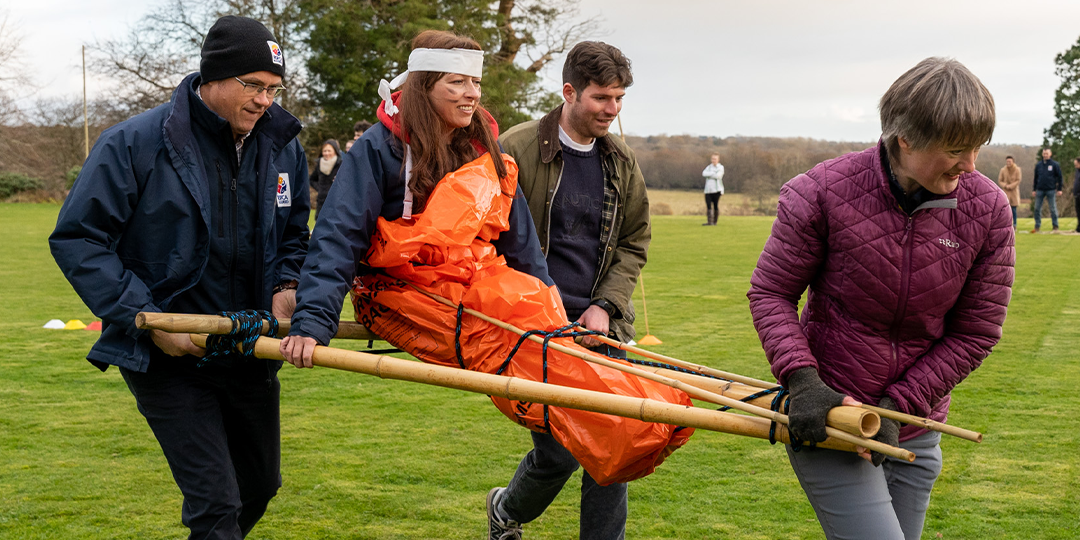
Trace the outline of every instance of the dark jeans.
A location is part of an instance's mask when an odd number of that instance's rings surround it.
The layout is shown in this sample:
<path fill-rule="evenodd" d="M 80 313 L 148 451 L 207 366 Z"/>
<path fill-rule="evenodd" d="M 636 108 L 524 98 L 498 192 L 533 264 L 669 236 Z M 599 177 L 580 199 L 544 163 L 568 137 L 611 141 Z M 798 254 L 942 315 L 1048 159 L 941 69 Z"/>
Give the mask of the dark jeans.
<path fill-rule="evenodd" d="M 1076 229 L 1076 232 L 1080 233 L 1080 196 L 1076 196 L 1078 197 L 1074 197 L 1074 209 L 1076 212 L 1078 217 L 1078 221 Z"/>
<path fill-rule="evenodd" d="M 710 209 L 718 213 L 718 203 L 722 195 L 719 191 L 715 193 L 708 193 L 704 194 L 707 207 L 707 213 Z"/>
<path fill-rule="evenodd" d="M 557 496 L 571 476 L 580 467 L 575 458 L 550 435 L 531 432 L 534 448 L 525 456 L 500 499 L 500 511 L 507 517 L 520 523 L 527 523 L 540 516 Z M 627 483 L 616 483 L 606 486 L 599 486 L 587 472 L 583 472 L 581 489 L 579 532 L 579 540 L 623 540 L 625 536 L 625 525 L 627 514 Z M 626 357 L 623 351 L 600 346 L 600 352 L 619 357 Z"/>
<path fill-rule="evenodd" d="M 279 382 L 276 374 L 282 362 L 262 360 L 241 360 L 232 367 L 195 367 L 195 357 L 153 358 L 146 374 L 121 368 L 121 373 L 162 449 L 174 478 L 184 497 L 181 519 L 190 530 L 189 539 L 237 540 L 246 536 L 262 516 L 281 484 L 280 465 Z"/>
<path fill-rule="evenodd" d="M 1017 224 L 1017 206 L 1011 206 L 1012 213 L 1013 225 L 1014 229 L 1016 228 Z M 1078 229 L 1080 229 L 1080 225 L 1078 225 Z"/>

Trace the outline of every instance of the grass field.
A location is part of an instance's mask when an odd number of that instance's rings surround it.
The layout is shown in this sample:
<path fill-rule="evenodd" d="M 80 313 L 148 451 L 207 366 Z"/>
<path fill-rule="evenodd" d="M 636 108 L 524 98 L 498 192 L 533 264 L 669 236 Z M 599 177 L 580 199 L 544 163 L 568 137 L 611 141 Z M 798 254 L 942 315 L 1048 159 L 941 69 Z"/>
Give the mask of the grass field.
<path fill-rule="evenodd" d="M 0 268 L 0 539 L 183 538 L 187 532 L 179 523 L 181 498 L 159 449 L 116 369 L 99 373 L 83 359 L 96 336 L 91 332 L 40 329 L 49 318 L 94 320 L 52 262 L 46 242 L 59 207 L 54 205 L 0 204 L 3 255 Z M 491 487 L 505 484 L 530 443 L 526 432 L 501 416 L 484 396 L 321 369 L 303 370 L 282 369 L 283 487 L 250 539 L 478 539 L 484 534 L 484 497 Z M 950 422 L 986 433 L 983 444 L 944 438 L 944 471 L 935 488 L 924 537 L 954 539 L 1074 539 L 1080 537 L 1080 420 L 1080 236 L 1023 234 L 1017 237 L 1017 278 L 1002 341 L 980 369 L 956 389 Z M 631 484 L 628 539 L 819 539 L 824 537 L 780 447 L 762 441 L 700 431 L 651 476 Z M 645 276 L 650 332 L 664 341 L 658 352 L 760 378 L 770 376 L 747 310 L 749 278 L 772 221 L 767 217 L 722 217 L 717 227 L 700 227 L 700 216 L 654 217 L 654 239 Z M 529 540 L 576 538 L 578 481 L 575 477 L 547 513 L 524 529 Z M 1064 219 L 1062 229 L 1074 229 L 1075 220 Z M 639 336 L 645 333 L 644 317 L 639 317 Z"/>

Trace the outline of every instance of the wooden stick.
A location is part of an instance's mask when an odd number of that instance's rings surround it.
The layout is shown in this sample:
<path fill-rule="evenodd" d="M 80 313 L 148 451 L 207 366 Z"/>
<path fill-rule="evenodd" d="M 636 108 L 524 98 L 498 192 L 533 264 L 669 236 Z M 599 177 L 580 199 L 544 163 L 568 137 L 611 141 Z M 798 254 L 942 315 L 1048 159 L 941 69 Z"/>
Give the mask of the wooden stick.
<path fill-rule="evenodd" d="M 313 365 L 371 375 L 386 379 L 396 379 L 479 393 L 503 398 L 614 415 L 649 422 L 660 423 L 765 439 L 769 438 L 770 421 L 764 419 L 675 404 L 644 398 L 624 396 L 442 366 L 359 352 L 316 346 L 313 353 Z M 284 360 L 279 350 L 280 340 L 262 337 L 257 340 L 254 353 L 257 358 Z M 843 451 L 856 452 L 854 444 L 830 438 L 816 446 Z M 785 444 L 791 444 L 786 426 L 776 425 L 775 440 Z M 202 334 L 191 334 L 192 342 L 205 347 L 206 336 Z"/>
<path fill-rule="evenodd" d="M 655 372 L 690 384 L 721 395 L 742 401 L 760 407 L 772 409 L 772 404 L 775 394 L 771 394 L 744 401 L 746 397 L 756 394 L 763 389 L 734 382 L 704 377 L 698 375 L 655 367 L 642 366 L 643 369 Z M 849 406 L 840 406 L 830 410 L 827 416 L 827 424 L 864 437 L 871 437 L 877 434 L 880 427 L 880 417 L 875 414 L 865 414 L 871 412 L 858 407 Z M 781 403 L 780 410 L 784 410 L 783 403 L 787 400 L 786 396 Z"/>
<path fill-rule="evenodd" d="M 547 347 L 586 361 L 628 373 L 684 391 L 692 397 L 715 404 L 719 404 L 782 424 L 788 425 L 787 415 L 746 403 L 684 383 L 680 381 L 618 362 L 588 351 L 569 348 L 552 341 Z M 851 431 L 847 431 L 826 425 L 826 435 L 887 455 L 909 461 L 914 461 L 914 454 L 906 450 L 890 446 L 861 436 L 862 425 L 851 425 L 845 424 L 840 427 Z M 519 335 L 524 335 L 526 332 L 514 326 L 469 308 L 463 308 L 464 312 L 496 326 Z M 416 290 L 449 307 L 458 308 L 451 301 L 429 292 L 416 288 Z M 542 344 L 545 339 L 536 335 L 528 335 L 531 341 Z"/>
<path fill-rule="evenodd" d="M 232 321 L 224 317 L 213 315 L 140 312 L 136 318 L 136 326 L 140 328 L 153 328 L 170 332 L 184 332 L 222 334 L 228 334 L 232 329 Z M 342 321 L 334 338 L 339 339 L 374 340 L 381 339 L 365 327 L 357 323 L 348 321 Z M 279 335 L 287 334 L 292 325 L 290 320 L 279 320 Z M 269 330 L 269 323 L 264 321 L 261 333 L 265 335 Z"/>
<path fill-rule="evenodd" d="M 677 378 L 693 385 L 702 387 L 718 393 L 738 399 L 743 398 L 765 388 L 772 388 L 779 385 L 773 384 L 763 387 L 759 384 L 747 384 L 722 375 L 714 375 L 732 380 L 737 384 L 726 384 L 722 381 L 694 374 L 687 374 L 661 368 L 653 368 L 672 378 Z M 982 441 L 983 434 L 978 432 L 942 423 L 926 418 L 911 415 L 866 404 L 862 404 L 860 408 L 875 413 L 880 417 L 889 418 L 907 424 L 914 425 L 978 443 Z M 763 407 L 771 406 L 772 397 L 768 396 L 749 401 Z M 677 360 L 643 351 L 650 354 L 653 359 L 665 358 L 672 360 Z M 693 370 L 685 361 L 680 367 Z M 832 414 L 839 408 L 834 408 L 830 413 L 829 420 L 832 424 Z M 602 338 L 605 342 L 620 343 L 608 338 Z M 669 361 L 664 361 L 673 365 L 679 365 Z M 695 370 L 704 374 L 706 370 Z M 749 379 L 758 383 L 765 382 Z"/>
<path fill-rule="evenodd" d="M 967 440 L 978 443 L 982 442 L 983 434 L 973 431 L 942 423 L 929 419 L 915 416 L 865 404 L 861 407 L 870 411 L 876 412 L 879 416 L 892 419 L 904 423 L 919 426 L 931 430 L 955 436 Z"/>
<path fill-rule="evenodd" d="M 392 357 L 318 346 L 314 352 L 327 351 L 313 357 L 314 364 L 387 378 L 394 378 L 428 383 L 443 387 L 501 396 L 510 399 L 587 410 L 641 420 L 760 437 L 768 437 L 770 422 L 765 419 L 744 417 L 696 407 L 689 407 L 634 397 L 557 386 L 552 384 L 474 372 L 463 369 L 405 361 Z M 855 452 L 855 446 L 871 449 L 895 458 L 914 462 L 916 454 L 832 428 L 825 428 L 829 438 L 818 446 Z M 206 325 L 198 320 L 158 319 L 162 327 L 155 326 L 145 317 L 142 328 L 155 328 L 173 332 L 193 332 L 180 326 L 185 323 L 192 329 Z M 263 337 L 257 340 L 255 354 L 263 359 L 284 360 L 279 348 L 281 340 Z M 738 409 L 758 409 L 783 423 L 787 420 L 786 416 L 707 392 L 697 390 L 726 402 L 731 402 Z M 777 426 L 777 441 L 789 443 L 786 430 Z M 205 335 L 190 334 L 195 345 L 205 346 Z M 516 388 L 524 387 L 531 390 L 510 394 L 511 384 L 508 379 L 513 380 Z M 740 431 L 724 427 L 738 424 Z M 711 415 L 719 415 L 727 420 L 718 421 Z M 686 411 L 685 415 L 676 414 L 677 410 Z M 619 406 L 608 409 L 612 403 Z"/>
<path fill-rule="evenodd" d="M 777 384 L 771 383 L 753 378 L 719 370 L 705 366 L 694 364 L 629 345 L 604 336 L 590 336 L 610 346 L 647 358 L 692 370 L 697 372 L 738 382 L 763 389 L 774 388 Z"/>

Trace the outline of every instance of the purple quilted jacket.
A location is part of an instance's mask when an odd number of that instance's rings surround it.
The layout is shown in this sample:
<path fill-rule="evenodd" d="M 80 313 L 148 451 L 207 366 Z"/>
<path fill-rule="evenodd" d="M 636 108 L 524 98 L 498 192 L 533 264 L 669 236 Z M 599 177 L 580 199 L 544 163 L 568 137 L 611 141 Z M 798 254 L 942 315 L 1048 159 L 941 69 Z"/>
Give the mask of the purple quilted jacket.
<path fill-rule="evenodd" d="M 872 405 L 888 394 L 903 412 L 945 422 L 952 388 L 978 366 L 1000 339 L 1014 276 L 1014 236 L 1007 198 L 994 182 L 977 172 L 961 175 L 956 191 L 923 203 L 910 217 L 902 211 L 889 188 L 879 146 L 826 161 L 788 182 L 780 192 L 778 215 L 752 277 L 748 296 L 754 323 L 775 376 L 784 385 L 790 372 L 807 366 L 816 367 L 822 379 L 829 387 Z M 923 432 L 917 427 L 903 426 L 900 440 L 907 440 Z M 801 319 L 796 312 L 799 298 L 809 288 Z"/>

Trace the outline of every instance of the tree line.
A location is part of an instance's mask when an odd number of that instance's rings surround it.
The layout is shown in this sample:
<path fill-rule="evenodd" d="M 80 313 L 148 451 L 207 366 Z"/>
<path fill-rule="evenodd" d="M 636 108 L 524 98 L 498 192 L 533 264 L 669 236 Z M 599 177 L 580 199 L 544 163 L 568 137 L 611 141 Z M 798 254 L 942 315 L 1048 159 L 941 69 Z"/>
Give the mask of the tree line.
<path fill-rule="evenodd" d="M 477 39 L 487 53 L 483 101 L 504 129 L 547 111 L 562 99 L 542 87 L 540 72 L 578 41 L 600 34 L 599 20 L 578 18 L 578 0 L 408 0 L 361 2 L 350 0 L 169 0 L 142 18 L 125 37 L 91 43 L 89 61 L 91 70 L 116 82 L 106 98 L 90 100 L 89 113 L 91 142 L 110 125 L 165 102 L 184 75 L 198 70 L 199 52 L 206 29 L 222 14 L 240 14 L 261 20 L 276 35 L 285 52 L 288 70 L 282 104 L 306 124 L 300 140 L 313 156 L 326 138 L 349 138 L 355 120 L 374 120 L 379 79 L 389 79 L 406 68 L 410 39 L 424 29 L 452 30 Z M 699 190 L 703 184 L 701 171 L 715 151 L 725 167 L 725 189 L 764 201 L 775 195 L 787 180 L 822 161 L 870 146 L 874 142 L 831 142 L 804 138 L 728 137 L 659 135 L 626 137 L 636 152 L 649 188 Z M 82 102 L 77 96 L 34 101 L 30 106 L 16 107 L 15 88 L 32 88 L 19 56 L 19 34 L 0 13 L 0 173 L 17 173 L 40 180 L 40 192 L 59 199 L 83 161 Z M 1055 59 L 1062 84 L 1055 96 L 1055 122 L 1046 130 L 1044 142 L 1065 165 L 1080 151 L 1080 41 Z M 1013 155 L 1025 172 L 1021 193 L 1030 193 L 1031 171 L 1038 156 L 1038 146 L 987 145 L 976 164 L 981 172 L 995 180 L 1006 155 Z"/>

